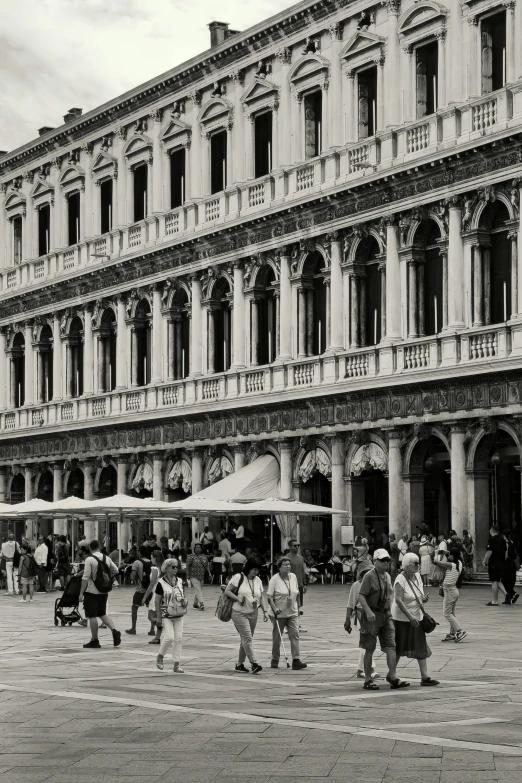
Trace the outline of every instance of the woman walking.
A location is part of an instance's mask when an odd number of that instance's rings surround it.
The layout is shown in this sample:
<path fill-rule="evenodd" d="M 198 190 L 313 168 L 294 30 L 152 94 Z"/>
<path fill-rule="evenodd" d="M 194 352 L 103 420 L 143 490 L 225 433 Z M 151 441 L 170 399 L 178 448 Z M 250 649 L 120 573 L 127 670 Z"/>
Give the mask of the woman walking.
<path fill-rule="evenodd" d="M 37 568 L 31 548 L 29 544 L 21 544 L 21 556 L 18 569 L 19 575 L 19 580 L 22 590 L 22 598 L 18 601 L 21 603 L 32 602 L 34 594 L 34 585 L 37 572 Z"/>
<path fill-rule="evenodd" d="M 202 544 L 196 542 L 193 553 L 187 557 L 186 574 L 187 581 L 190 581 L 195 590 L 195 594 L 193 607 L 204 612 L 204 603 L 202 589 L 204 583 L 205 573 L 211 575 L 208 558 L 203 552 Z"/>
<path fill-rule="evenodd" d="M 246 658 L 250 660 L 252 674 L 257 674 L 262 671 L 262 667 L 257 661 L 253 647 L 253 637 L 257 623 L 259 605 L 263 611 L 264 621 L 268 621 L 267 609 L 261 580 L 258 575 L 261 565 L 257 559 L 249 558 L 244 565 L 242 573 L 235 574 L 226 587 L 225 595 L 233 601 L 232 614 L 232 619 L 240 637 L 240 643 L 238 661 L 234 669 L 239 672 L 247 673 L 248 669 L 244 665 Z"/>
<path fill-rule="evenodd" d="M 422 627 L 423 612 L 422 607 L 428 600 L 428 596 L 424 592 L 424 585 L 419 573 L 419 557 L 413 553 L 404 554 L 402 565 L 402 573 L 397 576 L 394 587 L 394 599 L 392 605 L 392 614 L 395 630 L 395 637 L 397 660 L 402 656 L 417 660 L 421 675 L 421 686 L 435 686 L 440 683 L 428 675 L 427 660 L 432 654 L 426 639 L 426 634 Z"/>
<path fill-rule="evenodd" d="M 428 536 L 422 535 L 420 542 L 419 552 L 420 560 L 420 575 L 422 578 L 422 582 L 425 587 L 429 586 L 429 580 L 432 568 L 434 550 L 430 543 Z"/>
<path fill-rule="evenodd" d="M 164 670 L 164 656 L 172 644 L 174 665 L 173 669 L 174 673 L 183 673 L 181 662 L 183 626 L 183 618 L 186 613 L 188 602 L 184 597 L 182 580 L 177 577 L 178 566 L 176 560 L 170 558 L 165 560 L 161 568 L 162 576 L 158 581 L 155 588 L 156 625 L 162 628 L 160 643 L 160 648 L 156 664 L 158 669 Z"/>
<path fill-rule="evenodd" d="M 438 561 L 437 566 L 445 572 L 442 586 L 443 596 L 443 614 L 450 626 L 450 631 L 441 641 L 452 641 L 456 643 L 460 642 L 467 636 L 467 632 L 462 629 L 455 616 L 455 610 L 459 595 L 458 583 L 464 567 L 461 556 L 460 550 L 456 548 L 451 548 L 448 554 L 448 561 Z"/>
<path fill-rule="evenodd" d="M 278 668 L 280 654 L 281 636 L 286 627 L 290 643 L 292 659 L 292 670 L 306 669 L 308 665 L 300 661 L 298 607 L 299 588 L 296 575 L 291 572 L 291 561 L 283 557 L 278 563 L 278 573 L 271 578 L 268 586 L 267 595 L 268 601 L 271 611 L 271 618 L 273 626 L 272 641 L 272 651 L 271 668 Z"/>

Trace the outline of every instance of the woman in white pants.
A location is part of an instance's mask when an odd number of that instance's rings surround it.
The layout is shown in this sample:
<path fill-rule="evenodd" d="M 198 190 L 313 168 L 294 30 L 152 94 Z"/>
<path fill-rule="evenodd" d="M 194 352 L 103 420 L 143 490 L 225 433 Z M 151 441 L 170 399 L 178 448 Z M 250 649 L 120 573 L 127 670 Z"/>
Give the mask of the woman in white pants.
<path fill-rule="evenodd" d="M 173 669 L 174 673 L 183 673 L 181 666 L 181 661 L 183 626 L 183 618 L 187 611 L 188 602 L 184 597 L 182 580 L 177 577 L 178 563 L 176 559 L 170 558 L 163 562 L 161 569 L 162 576 L 157 582 L 155 590 L 156 625 L 162 628 L 159 653 L 156 664 L 158 669 L 164 670 L 164 656 L 172 644 L 174 665 Z"/>

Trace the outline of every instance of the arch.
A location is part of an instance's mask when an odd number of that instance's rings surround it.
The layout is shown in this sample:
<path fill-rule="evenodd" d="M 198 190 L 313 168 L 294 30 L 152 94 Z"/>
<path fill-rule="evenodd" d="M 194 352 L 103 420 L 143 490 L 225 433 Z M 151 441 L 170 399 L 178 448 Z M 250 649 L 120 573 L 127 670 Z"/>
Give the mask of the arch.
<path fill-rule="evenodd" d="M 249 281 L 249 287 L 266 287 L 268 279 L 273 276 L 273 282 L 279 282 L 280 277 L 279 273 L 279 269 L 274 259 L 268 258 L 264 264 L 255 265 L 252 270 L 251 277 Z"/>
<path fill-rule="evenodd" d="M 94 482 L 94 490 L 98 497 L 109 497 L 117 493 L 117 469 L 112 459 L 107 465 L 97 470 Z"/>
<path fill-rule="evenodd" d="M 152 157 L 153 140 L 145 134 L 133 134 L 127 141 L 123 151 L 124 157 L 132 159 L 132 163 L 137 162 L 137 158 L 141 159 Z"/>
<path fill-rule="evenodd" d="M 25 497 L 25 476 L 19 471 L 16 475 L 12 476 L 10 482 L 9 488 L 9 492 L 10 502 L 13 504 L 19 503 L 24 501 Z"/>
<path fill-rule="evenodd" d="M 351 243 L 348 255 L 346 261 L 351 263 L 366 262 L 373 247 L 377 246 L 377 254 L 384 254 L 386 251 L 386 246 L 383 237 L 376 229 L 372 227 L 367 231 L 365 236 L 360 236 Z"/>
<path fill-rule="evenodd" d="M 292 89 L 298 92 L 301 92 L 315 86 L 326 87 L 328 82 L 330 67 L 330 61 L 318 53 L 314 53 L 310 52 L 300 57 L 290 69 L 288 75 L 288 81 Z"/>
<path fill-rule="evenodd" d="M 412 468 L 419 467 L 415 464 L 418 460 L 414 457 L 413 457 L 415 449 L 419 443 L 424 442 L 427 444 L 430 435 L 439 439 L 447 450 L 449 455 L 451 452 L 451 448 L 449 440 L 447 436 L 441 428 L 432 425 L 427 433 L 427 437 L 420 435 L 413 435 L 408 441 L 405 447 L 404 456 L 404 472 L 408 473 L 412 472 Z"/>
<path fill-rule="evenodd" d="M 53 472 L 49 469 L 45 469 L 36 477 L 35 484 L 35 493 L 37 498 L 43 500 L 52 501 L 54 498 Z"/>
<path fill-rule="evenodd" d="M 295 274 L 302 275 L 309 275 L 315 273 L 309 270 L 315 270 L 317 263 L 317 257 L 320 256 L 323 268 L 328 268 L 328 260 L 326 252 L 323 246 L 319 243 L 313 243 L 313 249 L 308 249 L 301 254 L 298 260 Z"/>
<path fill-rule="evenodd" d="M 78 313 L 74 313 L 69 317 L 67 326 L 67 330 L 66 334 L 69 336 L 79 335 L 83 331 L 84 327 L 84 320 L 83 316 L 79 315 Z"/>
<path fill-rule="evenodd" d="M 13 216 L 17 213 L 25 213 L 27 198 L 23 192 L 12 188 L 8 188 L 5 198 L 4 204 L 4 208 L 8 216 Z"/>
<path fill-rule="evenodd" d="M 59 184 L 63 191 L 67 191 L 80 188 L 85 179 L 85 172 L 83 168 L 78 165 L 70 164 L 65 167 L 59 178 Z"/>
<path fill-rule="evenodd" d="M 149 458 L 145 457 L 143 461 L 137 464 L 129 479 L 129 489 L 136 495 L 141 495 L 147 493 L 152 494 L 153 486 L 153 469 L 152 464 Z"/>
<path fill-rule="evenodd" d="M 205 471 L 206 477 L 206 484 L 211 485 L 233 473 L 234 473 L 234 466 L 232 457 L 228 454 L 224 454 L 220 457 L 210 458 L 207 462 Z"/>
<path fill-rule="evenodd" d="M 470 226 L 470 230 L 476 230 L 482 227 L 491 228 L 492 221 L 484 226 L 484 217 L 487 221 L 488 215 L 494 217 L 500 205 L 505 208 L 507 215 L 507 220 L 517 221 L 519 216 L 509 196 L 500 189 L 496 189 L 495 191 L 489 194 L 484 194 L 488 197 L 479 200 L 474 210 Z"/>
<path fill-rule="evenodd" d="M 417 34 L 419 30 L 423 31 L 426 26 L 430 26 L 435 22 L 444 23 L 448 12 L 446 8 L 433 0 L 421 0 L 401 14 L 398 20 L 398 24 L 397 31 L 400 37 Z"/>
<path fill-rule="evenodd" d="M 166 472 L 166 479 L 165 484 L 169 490 L 174 491 L 181 489 L 184 494 L 190 495 L 192 490 L 192 469 L 191 462 L 185 455 L 176 460 L 171 460 L 167 463 Z"/>
<path fill-rule="evenodd" d="M 45 339 L 53 340 L 53 324 L 51 319 L 44 317 L 40 320 L 36 320 L 33 329 L 33 338 L 35 342 L 39 342 Z"/>
<path fill-rule="evenodd" d="M 84 473 L 81 467 L 77 467 L 64 472 L 65 497 L 74 496 L 83 499 L 84 497 Z"/>
<path fill-rule="evenodd" d="M 25 347 L 25 336 L 22 330 L 18 328 L 14 333 L 11 340 L 11 349 L 20 349 Z"/>
<path fill-rule="evenodd" d="M 474 470 L 476 466 L 477 456 L 477 452 L 483 439 L 494 432 L 494 429 L 487 429 L 482 425 L 477 428 L 468 445 L 466 461 L 466 470 Z M 522 464 L 522 443 L 516 430 L 507 420 L 502 419 L 500 420 L 493 420 L 495 426 L 509 435 L 518 449 Z"/>
<path fill-rule="evenodd" d="M 318 441 L 313 448 L 300 447 L 294 462 L 294 480 L 299 483 L 306 483 L 315 473 L 319 473 L 327 478 L 331 478 L 331 455 L 330 450 L 326 444 L 322 441 Z"/>
<path fill-rule="evenodd" d="M 233 114 L 233 106 L 229 101 L 222 97 L 218 96 L 213 96 L 202 108 L 198 117 L 198 122 L 204 127 L 207 132 L 215 129 L 226 122 L 228 115 Z"/>
<path fill-rule="evenodd" d="M 207 291 L 207 299 L 221 299 L 228 293 L 233 294 L 233 280 L 227 271 L 222 269 L 217 276 L 213 276 L 209 280 Z M 224 290 L 228 287 L 228 291 Z"/>
<path fill-rule="evenodd" d="M 384 439 L 374 432 L 371 431 L 362 435 L 363 442 L 357 437 L 349 444 L 345 454 L 345 465 L 344 469 L 347 476 L 354 475 L 360 475 L 353 469 L 366 464 L 376 469 L 387 471 L 388 457 L 388 450 L 387 445 Z M 357 456 L 363 457 L 362 448 L 365 448 L 368 459 L 362 460 L 357 459 Z M 386 467 L 377 467 L 376 465 L 381 454 L 384 456 L 380 460 Z"/>
<path fill-rule="evenodd" d="M 191 290 L 185 281 L 180 280 L 176 280 L 176 283 L 170 287 L 164 306 L 167 308 L 172 308 L 180 305 L 183 306 L 189 306 L 191 303 Z"/>

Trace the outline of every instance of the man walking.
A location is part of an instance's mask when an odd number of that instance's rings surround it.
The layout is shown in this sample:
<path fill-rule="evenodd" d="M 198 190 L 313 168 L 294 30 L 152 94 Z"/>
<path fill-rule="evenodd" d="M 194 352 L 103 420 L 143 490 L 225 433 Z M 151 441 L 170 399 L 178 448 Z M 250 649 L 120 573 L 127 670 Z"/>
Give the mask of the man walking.
<path fill-rule="evenodd" d="M 499 587 L 503 580 L 505 564 L 507 553 L 507 543 L 503 535 L 501 535 L 498 527 L 494 525 L 490 527 L 490 535 L 486 553 L 483 561 L 483 565 L 488 568 L 488 575 L 491 582 L 492 590 L 492 600 L 485 605 L 489 606 L 498 606 L 498 601 Z"/>
<path fill-rule="evenodd" d="M 125 631 L 130 635 L 136 635 L 136 629 L 138 610 L 143 604 L 145 594 L 150 584 L 152 565 L 150 558 L 150 548 L 143 544 L 139 548 L 140 557 L 133 562 L 130 578 L 132 584 L 137 584 L 137 588 L 133 596 L 133 601 L 131 609 L 131 628 Z"/>
<path fill-rule="evenodd" d="M 44 542 L 44 538 L 41 534 L 38 538 L 38 545 L 35 550 L 34 557 L 37 566 L 38 574 L 38 580 L 39 584 L 37 592 L 47 593 L 47 568 L 48 548 Z"/>
<path fill-rule="evenodd" d="M 409 687 L 409 683 L 401 680 L 397 677 L 396 666 L 397 660 L 395 642 L 395 631 L 390 609 L 392 597 L 392 586 L 390 577 L 387 572 L 390 562 L 390 554 L 384 549 L 377 549 L 374 553 L 374 569 L 367 572 L 363 577 L 359 593 L 359 603 L 363 611 L 360 628 L 360 648 L 364 650 L 364 664 L 365 680 L 363 688 L 369 690 L 375 690 L 379 688 L 372 678 L 373 658 L 378 638 L 382 651 L 387 655 L 388 673 L 386 679 L 392 689 Z"/>
<path fill-rule="evenodd" d="M 7 591 L 6 595 L 19 595 L 18 580 L 18 569 L 21 553 L 20 547 L 16 541 L 13 533 L 9 532 L 7 541 L 3 543 L 0 552 L 1 557 L 5 558 L 7 579 Z"/>
<path fill-rule="evenodd" d="M 82 579 L 79 601 L 84 601 L 84 608 L 85 616 L 89 621 L 92 636 L 91 641 L 83 645 L 84 648 L 101 648 L 98 638 L 98 618 L 112 631 L 114 647 L 120 646 L 122 633 L 115 629 L 114 623 L 111 617 L 107 615 L 107 606 L 108 594 L 111 590 L 113 577 L 118 573 L 118 567 L 106 556 L 99 551 L 100 547 L 98 540 L 92 540 L 89 546 L 90 554 L 86 559 Z"/>
<path fill-rule="evenodd" d="M 291 562 L 291 573 L 296 575 L 299 591 L 299 614 L 303 615 L 304 594 L 307 590 L 305 583 L 305 566 L 304 559 L 299 553 L 299 544 L 296 539 L 289 539 L 289 545 L 290 551 L 286 557 Z M 298 630 L 302 633 L 306 633 L 308 631 L 300 625 Z"/>

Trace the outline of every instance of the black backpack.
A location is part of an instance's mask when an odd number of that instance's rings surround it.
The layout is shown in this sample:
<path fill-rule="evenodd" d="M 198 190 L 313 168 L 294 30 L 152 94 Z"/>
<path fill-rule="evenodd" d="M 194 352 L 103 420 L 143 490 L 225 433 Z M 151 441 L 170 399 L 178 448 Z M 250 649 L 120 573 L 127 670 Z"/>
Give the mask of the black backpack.
<path fill-rule="evenodd" d="M 102 560 L 93 555 L 89 556 L 94 559 L 97 564 L 96 574 L 93 579 L 93 582 L 98 591 L 103 594 L 109 593 L 112 589 L 112 584 L 113 578 L 107 560 L 106 556 L 102 554 Z"/>
<path fill-rule="evenodd" d="M 35 560 L 33 555 L 31 554 L 32 555 L 28 555 L 29 561 L 27 568 L 28 573 L 29 577 L 33 577 L 37 576 L 38 572 L 38 567 Z"/>
<path fill-rule="evenodd" d="M 145 589 L 145 590 L 149 587 L 150 583 L 151 574 L 152 568 L 152 562 L 142 560 L 140 557 L 139 560 L 142 564 L 143 569 L 141 583 L 141 587 Z"/>

